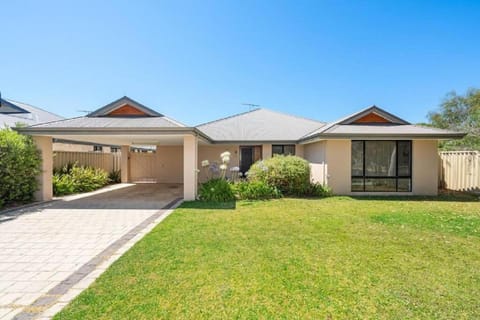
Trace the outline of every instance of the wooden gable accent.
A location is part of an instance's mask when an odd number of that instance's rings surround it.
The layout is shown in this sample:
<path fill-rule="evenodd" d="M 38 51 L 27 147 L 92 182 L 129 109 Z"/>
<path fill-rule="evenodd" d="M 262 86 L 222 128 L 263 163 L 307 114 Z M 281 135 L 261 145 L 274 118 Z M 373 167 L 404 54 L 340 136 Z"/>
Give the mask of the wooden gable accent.
<path fill-rule="evenodd" d="M 124 105 L 108 113 L 108 116 L 148 116 L 146 113 L 132 106 L 128 105 Z"/>
<path fill-rule="evenodd" d="M 388 120 L 377 114 L 373 112 L 370 113 L 354 121 L 353 123 L 357 124 L 374 123 L 390 123 L 392 122 Z"/>

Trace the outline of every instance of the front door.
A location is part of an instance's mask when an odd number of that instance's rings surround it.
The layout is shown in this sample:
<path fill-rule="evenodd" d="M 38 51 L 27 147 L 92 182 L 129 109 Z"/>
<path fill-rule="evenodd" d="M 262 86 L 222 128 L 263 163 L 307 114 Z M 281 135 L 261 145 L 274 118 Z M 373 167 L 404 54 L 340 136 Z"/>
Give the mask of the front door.
<path fill-rule="evenodd" d="M 240 146 L 240 171 L 243 175 L 244 174 L 249 170 L 252 164 L 262 159 L 262 146 Z"/>
<path fill-rule="evenodd" d="M 245 174 L 253 163 L 253 147 L 241 147 L 240 150 L 241 154 L 240 155 L 240 172 L 242 172 L 242 174 Z"/>

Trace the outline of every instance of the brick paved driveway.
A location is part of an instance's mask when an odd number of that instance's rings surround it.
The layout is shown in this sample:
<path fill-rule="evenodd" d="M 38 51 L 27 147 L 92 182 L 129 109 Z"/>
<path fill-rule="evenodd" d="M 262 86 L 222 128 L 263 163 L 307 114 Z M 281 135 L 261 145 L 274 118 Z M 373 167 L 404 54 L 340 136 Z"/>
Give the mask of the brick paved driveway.
<path fill-rule="evenodd" d="M 93 271 L 85 266 L 103 252 L 114 253 L 106 250 L 117 242 L 128 233 L 137 232 L 145 225 L 145 221 L 152 217 L 174 199 L 181 197 L 182 191 L 181 185 L 150 185 L 133 185 L 83 198 L 73 197 L 50 203 L 40 208 L 32 208 L 8 221 L 0 222 L 0 319 L 10 319 L 19 313 L 18 318 L 34 318 L 39 314 L 35 303 L 49 295 L 54 289 L 63 294 L 65 290 L 57 290 L 67 278 L 77 280 L 84 277 L 75 277 L 78 270 L 88 272 Z M 28 310 L 38 312 L 28 317 Z M 47 303 L 40 307 L 39 309 L 49 307 Z"/>

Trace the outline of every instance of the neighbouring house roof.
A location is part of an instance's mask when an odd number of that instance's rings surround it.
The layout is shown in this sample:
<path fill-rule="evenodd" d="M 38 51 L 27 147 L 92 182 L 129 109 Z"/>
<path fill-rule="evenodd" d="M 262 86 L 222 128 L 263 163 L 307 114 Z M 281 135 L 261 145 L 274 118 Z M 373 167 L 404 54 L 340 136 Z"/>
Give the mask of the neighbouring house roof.
<path fill-rule="evenodd" d="M 62 117 L 37 107 L 24 103 L 8 99 L 1 99 L 0 114 L 0 126 L 14 127 L 19 123 L 27 125 L 33 125 L 46 122 L 55 121 L 63 119 Z"/>
<path fill-rule="evenodd" d="M 273 142 L 277 141 L 292 142 L 296 141 L 308 133 L 326 124 L 325 123 L 282 113 L 266 109 L 261 108 L 214 121 L 197 126 L 196 128 L 217 142 Z"/>

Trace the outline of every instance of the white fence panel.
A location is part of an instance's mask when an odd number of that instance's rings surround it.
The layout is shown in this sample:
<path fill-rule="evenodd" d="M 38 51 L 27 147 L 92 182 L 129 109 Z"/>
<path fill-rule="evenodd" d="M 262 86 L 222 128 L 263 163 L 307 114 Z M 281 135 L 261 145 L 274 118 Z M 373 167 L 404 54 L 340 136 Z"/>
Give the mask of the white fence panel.
<path fill-rule="evenodd" d="M 59 151 L 55 151 L 53 159 L 53 166 L 56 170 L 70 163 L 76 163 L 81 166 L 89 166 L 102 169 L 108 172 L 116 171 L 120 170 L 121 166 L 121 153 L 111 153 L 89 152 L 77 152 Z"/>
<path fill-rule="evenodd" d="M 448 190 L 467 191 L 480 190 L 480 152 L 476 151 L 446 151 L 444 152 L 440 152 L 440 178 L 441 186 Z"/>

